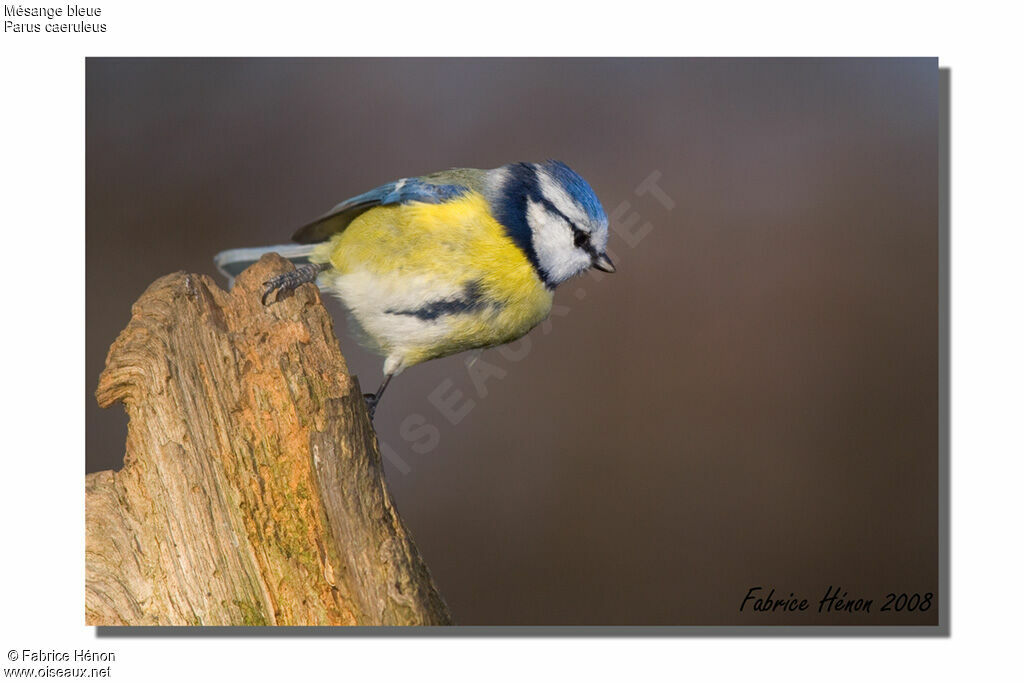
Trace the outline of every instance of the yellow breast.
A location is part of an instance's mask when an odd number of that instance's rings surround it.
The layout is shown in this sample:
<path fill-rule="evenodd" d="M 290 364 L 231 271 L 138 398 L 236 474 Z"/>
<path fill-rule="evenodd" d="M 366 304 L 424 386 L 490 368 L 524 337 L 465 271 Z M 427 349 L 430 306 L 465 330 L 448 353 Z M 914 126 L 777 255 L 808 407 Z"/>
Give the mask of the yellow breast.
<path fill-rule="evenodd" d="M 491 214 L 486 199 L 476 192 L 442 204 L 415 203 L 407 205 L 374 208 L 356 218 L 346 229 L 316 249 L 311 260 L 330 263 L 332 267 L 321 280 L 341 298 L 378 347 L 388 355 L 403 355 L 403 366 L 465 350 L 504 343 L 520 337 L 549 315 L 553 293 L 544 286 L 530 262 Z M 471 291 L 476 304 L 463 310 L 443 303 L 457 300 Z"/>

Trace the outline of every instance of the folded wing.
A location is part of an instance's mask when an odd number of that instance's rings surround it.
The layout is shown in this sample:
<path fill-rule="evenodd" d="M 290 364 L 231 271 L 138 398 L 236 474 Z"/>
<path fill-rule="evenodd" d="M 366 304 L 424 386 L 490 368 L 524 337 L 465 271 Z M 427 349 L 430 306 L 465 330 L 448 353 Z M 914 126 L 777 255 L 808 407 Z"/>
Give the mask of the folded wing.
<path fill-rule="evenodd" d="M 418 178 L 405 178 L 379 187 L 340 203 L 324 215 L 299 229 L 292 237 L 293 241 L 303 244 L 323 242 L 344 229 L 359 215 L 375 207 L 419 202 L 438 204 L 462 195 L 471 190 L 474 183 L 465 181 L 472 179 L 468 173 L 474 169 L 460 169 Z"/>

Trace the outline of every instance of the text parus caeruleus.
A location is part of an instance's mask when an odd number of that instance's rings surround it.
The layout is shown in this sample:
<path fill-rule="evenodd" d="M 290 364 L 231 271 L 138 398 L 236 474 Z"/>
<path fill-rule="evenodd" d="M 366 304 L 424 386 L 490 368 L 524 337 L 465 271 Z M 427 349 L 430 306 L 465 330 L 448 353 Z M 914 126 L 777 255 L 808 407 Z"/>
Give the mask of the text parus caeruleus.
<path fill-rule="evenodd" d="M 606 254 L 609 222 L 598 198 L 585 180 L 561 161 L 540 163 L 514 163 L 491 170 L 455 169 L 392 182 L 347 200 L 294 234 L 296 244 L 227 250 L 214 257 L 218 268 L 231 279 L 266 253 L 275 252 L 298 263 L 296 270 L 268 280 L 264 297 L 313 281 L 342 301 L 360 331 L 359 340 L 385 357 L 383 382 L 376 393 L 366 395 L 371 415 L 392 376 L 417 363 L 467 350 L 494 346 L 519 339 L 550 314 L 555 286 L 591 267 L 614 273 L 614 266 Z"/>

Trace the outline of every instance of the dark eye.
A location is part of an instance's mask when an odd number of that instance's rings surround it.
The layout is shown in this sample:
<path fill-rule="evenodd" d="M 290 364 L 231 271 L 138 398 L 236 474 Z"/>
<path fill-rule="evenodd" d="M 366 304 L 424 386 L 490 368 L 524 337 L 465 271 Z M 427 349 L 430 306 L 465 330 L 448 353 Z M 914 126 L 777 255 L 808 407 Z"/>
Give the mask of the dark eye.
<path fill-rule="evenodd" d="M 575 247 L 580 248 L 588 243 L 588 234 L 580 230 L 574 230 L 574 243 Z"/>

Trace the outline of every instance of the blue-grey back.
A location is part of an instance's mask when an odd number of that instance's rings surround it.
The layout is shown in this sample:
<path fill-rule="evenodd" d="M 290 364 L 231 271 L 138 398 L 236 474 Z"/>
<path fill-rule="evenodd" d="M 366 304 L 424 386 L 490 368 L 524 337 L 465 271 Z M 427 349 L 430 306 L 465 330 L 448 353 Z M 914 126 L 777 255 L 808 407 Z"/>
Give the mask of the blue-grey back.
<path fill-rule="evenodd" d="M 299 229 L 292 237 L 293 241 L 304 244 L 323 242 L 345 229 L 355 218 L 374 207 L 405 204 L 410 202 L 441 203 L 471 191 L 483 192 L 486 171 L 475 169 L 452 169 L 414 178 L 404 178 L 378 187 L 340 203 L 324 215 Z"/>

